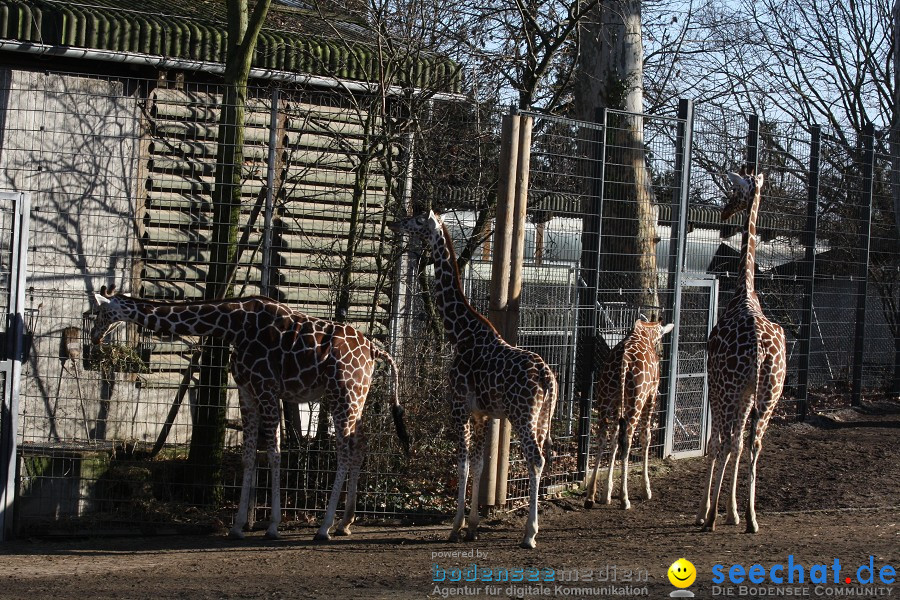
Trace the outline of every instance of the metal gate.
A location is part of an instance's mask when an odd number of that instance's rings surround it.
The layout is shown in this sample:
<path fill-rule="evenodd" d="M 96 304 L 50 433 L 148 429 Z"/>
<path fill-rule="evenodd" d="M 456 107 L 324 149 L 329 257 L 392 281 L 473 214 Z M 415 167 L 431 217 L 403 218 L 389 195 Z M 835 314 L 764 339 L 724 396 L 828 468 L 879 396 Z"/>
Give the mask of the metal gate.
<path fill-rule="evenodd" d="M 29 195 L 22 193 L 0 193 L 0 316 L 0 410 L 0 541 L 8 538 L 13 526 L 13 504 L 15 497 L 16 431 L 19 383 L 21 368 L 26 353 L 25 322 L 25 281 L 28 233 Z"/>
<path fill-rule="evenodd" d="M 675 327 L 672 341 L 675 345 L 671 354 L 668 398 L 672 399 L 667 411 L 667 421 L 664 454 L 681 458 L 705 455 L 708 432 L 708 417 L 706 355 L 707 339 L 716 319 L 717 312 L 718 280 L 714 277 L 685 279 L 681 283 L 676 304 Z"/>

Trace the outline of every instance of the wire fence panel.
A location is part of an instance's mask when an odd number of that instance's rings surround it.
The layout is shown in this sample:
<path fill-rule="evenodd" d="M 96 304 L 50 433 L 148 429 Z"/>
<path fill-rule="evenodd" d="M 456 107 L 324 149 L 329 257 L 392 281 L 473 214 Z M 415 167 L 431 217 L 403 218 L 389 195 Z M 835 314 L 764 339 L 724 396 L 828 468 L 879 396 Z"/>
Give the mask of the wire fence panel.
<path fill-rule="evenodd" d="M 231 521 L 240 491 L 242 427 L 235 386 L 226 373 L 228 351 L 196 336 L 160 335 L 132 324 L 117 328 L 102 347 L 87 339 L 97 310 L 91 294 L 108 284 L 143 298 L 162 301 L 265 294 L 311 316 L 348 322 L 391 352 L 399 368 L 399 390 L 415 445 L 412 458 L 403 457 L 388 412 L 394 381 L 383 364 L 378 370 L 362 416 L 368 449 L 359 484 L 358 511 L 371 515 L 444 515 L 455 506 L 457 442 L 451 433 L 446 373 L 452 353 L 433 303 L 429 257 L 416 244 L 403 248 L 386 227 L 395 217 L 432 208 L 441 213 L 454 239 L 467 295 L 482 314 L 488 310 L 502 115 L 494 108 L 466 102 L 429 102 L 288 87 L 253 87 L 248 97 L 243 143 L 223 144 L 223 88 L 200 81 L 109 77 L 50 71 L 6 70 L 0 78 L 3 111 L 0 191 L 31 192 L 27 306 L 35 334 L 33 350 L 23 370 L 18 428 L 17 528 L 21 532 L 207 530 Z M 746 117 L 700 107 L 694 112 L 689 180 L 681 180 L 679 155 L 687 120 L 609 111 L 595 124 L 536 114 L 534 118 L 518 344 L 541 355 L 556 371 L 561 390 L 553 423 L 554 456 L 545 471 L 545 493 L 579 484 L 591 459 L 592 385 L 598 363 L 642 315 L 680 325 L 663 343 L 660 393 L 653 439 L 654 453 L 697 453 L 703 450 L 705 339 L 716 308 L 723 309 L 736 283 L 743 215 L 722 222 L 718 211 L 727 188 L 722 174 L 754 160 L 767 179 L 759 221 L 757 286 L 764 309 L 788 331 L 790 359 L 784 414 L 842 406 L 853 393 L 854 368 L 863 396 L 898 385 L 898 263 L 894 211 L 896 165 L 881 135 L 851 141 L 825 129 L 817 145 L 807 125 L 761 123 L 754 129 Z M 332 485 L 337 457 L 327 401 L 283 405 L 281 486 L 285 520 L 305 524 L 320 516 Z M 262 452 L 255 473 L 255 519 L 269 519 L 271 471 Z M 528 495 L 525 463 L 513 441 L 507 499 L 515 504 Z M 240 195 L 230 196 L 222 181 L 231 152 L 240 149 Z"/>

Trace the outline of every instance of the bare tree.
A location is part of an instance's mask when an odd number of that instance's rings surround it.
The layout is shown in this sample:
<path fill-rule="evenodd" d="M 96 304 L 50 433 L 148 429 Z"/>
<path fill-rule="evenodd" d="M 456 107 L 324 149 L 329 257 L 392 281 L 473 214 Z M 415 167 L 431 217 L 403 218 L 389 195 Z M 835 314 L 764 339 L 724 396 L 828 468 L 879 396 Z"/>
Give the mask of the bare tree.
<path fill-rule="evenodd" d="M 251 15 L 247 0 L 227 0 L 228 30 L 224 90 L 219 127 L 213 200 L 214 222 L 209 270 L 205 298 L 214 299 L 224 297 L 230 289 L 229 272 L 237 259 L 238 223 L 240 215 L 244 135 L 244 121 L 250 68 L 259 33 L 267 15 L 271 0 L 257 0 Z M 208 495 L 202 500 L 220 503 L 224 492 L 222 485 L 222 472 L 225 432 L 229 351 L 227 346 L 207 343 L 201 353 L 197 411 L 192 432 L 189 459 L 196 467 L 196 477 L 206 484 L 195 487 Z"/>
<path fill-rule="evenodd" d="M 605 273 L 602 288 L 622 291 L 627 302 L 649 308 L 655 318 L 655 308 L 659 306 L 656 272 L 656 232 L 653 206 L 654 200 L 644 146 L 642 114 L 644 101 L 642 6 L 641 0 L 608 0 L 595 7 L 591 17 L 582 23 L 581 46 L 577 59 L 577 77 L 573 90 L 574 115 L 579 119 L 592 121 L 598 118 L 598 109 L 616 109 L 625 112 L 613 114 L 607 123 L 606 140 L 607 151 L 606 184 L 603 212 L 603 243 L 599 271 Z"/>

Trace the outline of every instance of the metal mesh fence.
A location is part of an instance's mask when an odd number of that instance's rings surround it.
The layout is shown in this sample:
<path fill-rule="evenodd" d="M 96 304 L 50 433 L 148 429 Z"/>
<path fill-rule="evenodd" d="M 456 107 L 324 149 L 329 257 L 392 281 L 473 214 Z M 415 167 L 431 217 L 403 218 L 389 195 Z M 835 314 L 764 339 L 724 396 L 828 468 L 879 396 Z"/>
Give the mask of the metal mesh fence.
<path fill-rule="evenodd" d="M 388 415 L 391 378 L 380 368 L 363 414 L 369 447 L 359 484 L 358 511 L 371 515 L 446 514 L 456 503 L 456 440 L 451 436 L 445 374 L 452 353 L 432 304 L 428 260 L 417 247 L 399 248 L 385 226 L 398 214 L 432 208 L 442 213 L 454 237 L 467 293 L 476 308 L 487 313 L 501 118 L 496 110 L 464 102 L 423 102 L 259 86 L 248 97 L 239 207 L 232 212 L 218 210 L 216 179 L 223 163 L 219 142 L 223 90 L 201 82 L 130 79 L 48 71 L 2 71 L 0 98 L 4 110 L 0 188 L 32 193 L 27 296 L 36 340 L 23 374 L 18 430 L 18 529 L 29 532 L 204 530 L 231 521 L 240 485 L 242 428 L 234 385 L 216 386 L 225 364 L 206 361 L 207 340 L 158 335 L 133 325 L 120 327 L 100 350 L 86 339 L 96 309 L 89 294 L 110 283 L 145 299 L 201 299 L 230 283 L 233 295 L 266 294 L 312 316 L 348 321 L 389 349 L 400 368 L 399 390 L 415 445 L 412 459 L 403 458 Z M 596 124 L 534 114 L 519 344 L 542 355 L 557 373 L 561 391 L 553 424 L 554 454 L 543 481 L 550 491 L 581 481 L 591 453 L 592 380 L 597 364 L 641 315 L 679 324 L 663 343 L 662 377 L 653 441 L 654 455 L 703 452 L 705 343 L 709 328 L 734 289 L 743 216 L 721 222 L 718 209 L 726 188 L 721 174 L 756 158 L 767 179 L 760 217 L 757 284 L 765 310 L 788 331 L 790 360 L 784 412 L 833 407 L 852 395 L 853 367 L 860 364 L 862 394 L 896 385 L 898 264 L 891 181 L 897 170 L 879 136 L 872 136 L 874 167 L 866 172 L 866 140 L 845 140 L 827 130 L 820 136 L 819 200 L 809 212 L 815 143 L 808 127 L 798 124 L 748 124 L 747 118 L 700 108 L 692 121 L 610 111 Z M 337 461 L 327 405 L 284 405 L 281 484 L 286 521 L 313 521 L 325 506 Z M 270 471 L 261 452 L 256 472 L 255 519 L 268 520 Z M 512 503 L 528 495 L 524 464 L 514 442 L 507 496 Z M 858 361 L 851 344 L 859 315 L 866 328 Z M 233 251 L 220 261 L 217 246 L 224 235 Z M 690 153 L 682 151 L 692 122 Z"/>

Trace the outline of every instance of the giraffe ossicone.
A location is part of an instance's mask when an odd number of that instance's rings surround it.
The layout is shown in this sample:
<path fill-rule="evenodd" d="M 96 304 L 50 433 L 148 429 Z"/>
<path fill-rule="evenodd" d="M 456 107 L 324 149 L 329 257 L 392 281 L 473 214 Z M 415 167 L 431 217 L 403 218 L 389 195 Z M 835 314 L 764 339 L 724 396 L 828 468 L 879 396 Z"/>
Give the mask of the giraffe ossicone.
<path fill-rule="evenodd" d="M 622 451 L 621 494 L 621 505 L 623 509 L 631 509 L 627 486 L 631 445 L 635 433 L 640 427 L 643 456 L 643 473 L 645 500 L 652 498 L 649 476 L 649 451 L 653 413 L 656 405 L 660 377 L 657 347 L 663 336 L 673 330 L 674 324 L 664 325 L 660 322 L 646 322 L 639 319 L 635 323 L 630 333 L 611 350 L 600 367 L 594 389 L 594 394 L 599 424 L 597 452 L 593 471 L 586 482 L 587 494 L 584 504 L 585 508 L 591 508 L 596 500 L 600 463 L 607 448 L 611 447 L 604 503 L 611 504 L 614 468 L 619 445 Z"/>
<path fill-rule="evenodd" d="M 551 448 L 550 427 L 558 392 L 555 375 L 543 359 L 535 353 L 507 344 L 488 320 L 473 308 L 464 294 L 451 238 L 439 215 L 432 211 L 396 221 L 390 226 L 393 231 L 419 237 L 430 251 L 434 266 L 434 294 L 446 333 L 455 350 L 448 375 L 452 424 L 458 441 L 458 506 L 450 536 L 451 541 L 458 541 L 464 518 L 467 484 L 471 464 L 472 488 L 466 540 L 475 540 L 479 521 L 478 491 L 483 459 L 485 426 L 491 418 L 508 418 L 521 441 L 521 448 L 528 467 L 530 484 L 529 511 L 522 547 L 534 549 L 538 526 L 538 501 L 540 478 Z"/>
<path fill-rule="evenodd" d="M 765 316 L 755 289 L 756 220 L 758 215 L 764 175 L 740 172 L 726 174 L 732 185 L 731 195 L 722 211 L 723 220 L 744 209 L 748 211 L 742 242 L 739 276 L 734 295 L 709 336 L 707 347 L 707 367 L 711 420 L 711 431 L 705 492 L 695 522 L 710 531 L 715 530 L 718 502 L 728 462 L 734 454 L 734 469 L 726 523 L 739 524 L 737 505 L 737 481 L 745 428 L 749 420 L 749 441 L 751 445 L 748 492 L 746 511 L 746 531 L 755 533 L 758 529 L 755 507 L 756 471 L 763 438 L 772 414 L 782 394 L 786 372 L 786 343 L 783 328 Z"/>
<path fill-rule="evenodd" d="M 314 539 L 329 540 L 341 490 L 347 481 L 344 518 L 337 526 L 336 534 L 349 535 L 355 512 L 356 490 L 365 444 L 362 429 L 362 412 L 370 387 L 376 359 L 390 364 L 395 383 L 391 410 L 396 430 L 405 451 L 409 453 L 409 440 L 398 395 L 397 369 L 390 355 L 352 327 L 308 316 L 270 298 L 258 296 L 207 301 L 160 301 L 137 299 L 104 287 L 95 296 L 100 309 L 89 337 L 97 345 L 121 321 L 133 322 L 156 333 L 207 336 L 223 340 L 232 347 L 230 370 L 238 388 L 243 429 L 243 478 L 239 505 L 230 536 L 242 539 L 247 522 L 260 427 L 265 434 L 271 477 L 271 520 L 265 536 L 278 539 L 278 525 L 281 520 L 280 473 L 280 445 L 281 401 L 304 403 L 321 397 L 330 404 L 336 441 L 338 464 L 325 516 Z"/>

